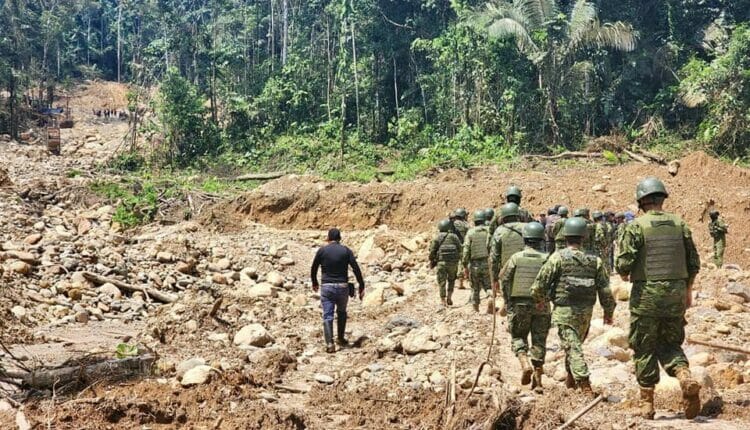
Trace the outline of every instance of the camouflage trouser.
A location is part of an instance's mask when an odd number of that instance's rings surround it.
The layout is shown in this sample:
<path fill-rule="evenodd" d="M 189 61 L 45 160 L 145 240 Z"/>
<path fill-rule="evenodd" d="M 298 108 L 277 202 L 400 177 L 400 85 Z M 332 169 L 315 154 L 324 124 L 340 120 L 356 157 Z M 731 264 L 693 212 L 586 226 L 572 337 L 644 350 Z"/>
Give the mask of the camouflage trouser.
<path fill-rule="evenodd" d="M 564 350 L 566 355 L 565 362 L 566 369 L 571 373 L 576 381 L 580 381 L 589 377 L 589 370 L 584 357 L 582 345 L 588 333 L 592 312 L 580 312 L 569 318 L 564 319 L 556 318 L 555 322 L 558 328 L 558 334 L 561 341 L 561 345 Z"/>
<path fill-rule="evenodd" d="M 529 302 L 515 302 L 515 304 L 512 299 L 508 306 L 508 315 L 509 331 L 512 337 L 511 347 L 515 355 L 522 353 L 528 353 L 532 362 L 535 367 L 541 366 L 544 363 L 546 350 L 546 341 L 551 323 L 551 315 L 548 313 L 542 313 L 536 310 L 535 305 Z M 531 336 L 531 347 L 529 351 L 528 342 L 529 333 Z"/>
<path fill-rule="evenodd" d="M 725 247 L 725 239 L 714 240 L 714 247 L 713 245 L 714 254 L 713 259 L 716 266 L 720 268 L 723 264 L 723 259 Z"/>
<path fill-rule="evenodd" d="M 479 259 L 477 260 L 472 260 L 469 266 L 471 287 L 472 291 L 471 296 L 471 302 L 474 304 L 480 304 L 480 292 L 482 289 L 486 291 L 491 290 L 490 274 L 489 265 L 486 259 Z"/>
<path fill-rule="evenodd" d="M 447 262 L 441 261 L 437 263 L 437 280 L 439 288 L 440 298 L 446 298 L 452 296 L 455 284 L 458 264 L 457 262 Z"/>
<path fill-rule="evenodd" d="M 683 316 L 675 317 L 650 317 L 631 314 L 630 325 L 629 343 L 634 352 L 633 360 L 635 365 L 636 378 L 639 384 L 644 387 L 654 387 L 659 381 L 659 363 L 669 376 L 675 376 L 675 370 L 679 367 L 688 366 L 688 361 L 681 347 L 685 337 L 685 320 Z"/>
<path fill-rule="evenodd" d="M 465 280 L 463 267 L 459 264 L 457 267 L 456 274 L 456 279 L 459 280 Z"/>

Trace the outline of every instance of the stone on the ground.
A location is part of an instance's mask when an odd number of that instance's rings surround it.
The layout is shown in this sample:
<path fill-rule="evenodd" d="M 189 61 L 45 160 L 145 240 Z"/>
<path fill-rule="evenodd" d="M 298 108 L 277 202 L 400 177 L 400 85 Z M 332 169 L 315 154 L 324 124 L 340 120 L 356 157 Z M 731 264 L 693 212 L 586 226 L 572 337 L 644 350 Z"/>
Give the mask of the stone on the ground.
<path fill-rule="evenodd" d="M 596 184 L 590 189 L 595 192 L 605 192 L 607 191 L 607 187 L 606 184 L 604 184 L 598 183 L 600 184 Z"/>
<path fill-rule="evenodd" d="M 366 308 L 373 308 L 378 307 L 384 303 L 384 289 L 380 288 L 372 287 L 369 291 L 366 291 L 362 304 Z"/>
<path fill-rule="evenodd" d="M 207 364 L 203 358 L 198 357 L 194 357 L 180 362 L 176 367 L 176 372 L 175 376 L 180 380 L 186 372 L 198 366 Z"/>
<path fill-rule="evenodd" d="M 190 260 L 188 261 L 179 261 L 175 266 L 175 270 L 180 273 L 185 274 L 191 274 L 195 272 L 195 268 L 196 264 L 194 260 Z"/>
<path fill-rule="evenodd" d="M 660 379 L 655 388 L 655 393 L 658 398 L 674 398 L 678 399 L 681 398 L 681 393 L 682 393 L 679 381 L 676 378 L 667 376 L 666 374 L 662 373 Z"/>
<path fill-rule="evenodd" d="M 22 306 L 18 305 L 11 307 L 11 312 L 14 316 L 16 318 L 20 320 L 24 318 L 27 314 L 27 309 Z"/>
<path fill-rule="evenodd" d="M 439 386 L 443 385 L 446 382 L 445 377 L 437 370 L 430 374 L 430 375 L 428 379 L 430 383 L 434 385 Z"/>
<path fill-rule="evenodd" d="M 286 257 L 281 257 L 279 260 L 279 264 L 281 264 L 283 266 L 290 266 L 295 264 L 295 262 L 292 258 L 288 257 L 284 256 Z"/>
<path fill-rule="evenodd" d="M 210 380 L 212 373 L 215 369 L 210 366 L 204 365 L 199 365 L 192 368 L 185 373 L 181 379 L 180 383 L 183 387 L 187 387 L 195 385 L 200 385 L 206 383 Z"/>
<path fill-rule="evenodd" d="M 279 288 L 283 287 L 284 283 L 284 277 L 280 273 L 275 271 L 270 271 L 266 276 L 266 281 L 273 286 Z"/>
<path fill-rule="evenodd" d="M 735 296 L 740 297 L 746 302 L 750 302 L 750 288 L 742 284 L 735 282 L 730 282 L 726 287 L 726 292 L 731 295 Z"/>
<path fill-rule="evenodd" d="M 256 298 L 277 297 L 278 294 L 277 291 L 270 283 L 263 282 L 249 287 L 244 287 L 239 290 L 240 295 L 244 297 L 252 298 Z"/>
<path fill-rule="evenodd" d="M 30 274 L 32 270 L 32 266 L 24 261 L 15 261 L 10 264 L 10 269 L 11 271 L 19 274 L 26 275 Z"/>
<path fill-rule="evenodd" d="M 122 298 L 122 293 L 118 287 L 110 283 L 106 283 L 101 285 L 98 289 L 99 293 L 104 294 L 114 299 L 118 299 Z"/>
<path fill-rule="evenodd" d="M 357 256 L 358 261 L 363 264 L 371 264 L 380 263 L 385 256 L 385 251 L 381 248 L 376 245 L 374 236 L 370 236 L 363 242 L 358 251 Z"/>
<path fill-rule="evenodd" d="M 732 331 L 731 327 L 725 324 L 720 324 L 715 327 L 715 331 L 720 334 L 730 334 Z"/>
<path fill-rule="evenodd" d="M 38 243 L 43 238 L 42 234 L 36 233 L 35 233 L 28 236 L 24 239 L 24 243 L 28 244 L 29 245 L 34 245 Z"/>
<path fill-rule="evenodd" d="M 716 357 L 712 354 L 708 352 L 700 352 L 689 357 L 689 362 L 691 366 L 700 366 L 705 367 L 712 364 L 716 363 Z"/>
<path fill-rule="evenodd" d="M 611 327 L 601 336 L 604 342 L 608 345 L 614 346 L 625 349 L 629 347 L 628 336 L 626 332 L 622 329 L 618 327 Z"/>
<path fill-rule="evenodd" d="M 85 311 L 80 311 L 76 313 L 75 318 L 76 322 L 84 324 L 88 323 L 89 319 L 89 312 L 84 310 Z"/>
<path fill-rule="evenodd" d="M 301 307 L 307 305 L 308 301 L 307 295 L 303 294 L 298 294 L 293 297 L 291 302 L 293 305 Z"/>
<path fill-rule="evenodd" d="M 404 338 L 401 344 L 403 349 L 406 354 L 413 355 L 433 351 L 438 351 L 442 346 L 432 340 L 432 327 L 424 327 L 422 328 L 410 331 Z"/>
<path fill-rule="evenodd" d="M 400 245 L 407 250 L 411 252 L 417 252 L 420 248 L 419 244 L 418 244 L 416 239 L 412 238 L 408 239 L 405 239 L 400 242 Z"/>
<path fill-rule="evenodd" d="M 157 253 L 156 258 L 158 262 L 164 264 L 169 263 L 173 263 L 171 262 L 175 261 L 175 257 L 172 253 L 162 251 Z"/>
<path fill-rule="evenodd" d="M 334 378 L 328 375 L 320 373 L 316 373 L 314 376 L 315 381 L 316 381 L 323 384 L 332 384 L 335 380 Z"/>
<path fill-rule="evenodd" d="M 263 347 L 272 342 L 273 342 L 273 338 L 261 324 L 253 323 L 245 326 L 236 333 L 233 340 L 233 343 L 238 346 L 248 346 Z"/>

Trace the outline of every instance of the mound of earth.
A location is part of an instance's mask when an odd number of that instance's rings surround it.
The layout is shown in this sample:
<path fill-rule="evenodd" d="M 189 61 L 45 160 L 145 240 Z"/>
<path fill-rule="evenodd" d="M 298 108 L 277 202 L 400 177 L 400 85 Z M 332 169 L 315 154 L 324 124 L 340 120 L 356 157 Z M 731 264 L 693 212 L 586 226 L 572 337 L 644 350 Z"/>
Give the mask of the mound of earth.
<path fill-rule="evenodd" d="M 246 220 L 282 228 L 324 229 L 333 226 L 346 229 L 365 230 L 384 224 L 404 231 L 421 232 L 429 231 L 454 208 L 465 207 L 470 210 L 501 205 L 505 188 L 513 183 L 524 191 L 523 206 L 534 213 L 539 213 L 556 204 L 603 210 L 637 210 L 634 200 L 635 185 L 644 177 L 657 176 L 664 180 L 670 192 L 667 208 L 686 219 L 705 258 L 709 255 L 712 244 L 707 228 L 709 210 L 716 207 L 731 226 L 741 226 L 750 207 L 750 177 L 748 170 L 725 163 L 702 152 L 696 152 L 680 160 L 680 171 L 672 177 L 664 166 L 632 163 L 613 167 L 583 163 L 567 168 L 545 164 L 504 171 L 491 167 L 462 171 L 450 170 L 431 177 L 400 183 L 343 184 L 327 182 L 315 177 L 290 175 L 271 182 L 231 202 L 218 205 L 206 219 L 214 227 L 231 229 L 241 227 Z M 746 264 L 750 263 L 750 231 L 731 227 L 725 261 Z"/>

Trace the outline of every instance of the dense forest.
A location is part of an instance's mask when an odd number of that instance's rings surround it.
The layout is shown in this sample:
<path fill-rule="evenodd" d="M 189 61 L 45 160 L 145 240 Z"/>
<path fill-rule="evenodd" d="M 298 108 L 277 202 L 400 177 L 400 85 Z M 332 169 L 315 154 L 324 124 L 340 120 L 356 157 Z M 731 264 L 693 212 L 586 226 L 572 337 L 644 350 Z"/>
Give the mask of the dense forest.
<path fill-rule="evenodd" d="M 594 137 L 615 135 L 628 142 L 698 142 L 722 157 L 746 157 L 750 121 L 750 0 L 603 0 L 599 1 L 503 0 L 3 0 L 0 9 L 0 132 L 17 136 L 33 103 L 49 104 L 55 90 L 92 78 L 130 83 L 131 113 L 142 104 L 155 112 L 140 123 L 141 135 L 162 144 L 160 159 L 183 165 L 205 157 L 221 157 L 249 166 L 289 164 L 314 169 L 340 168 L 344 165 L 377 167 L 396 159 L 414 162 L 419 167 L 496 161 L 523 152 L 553 152 L 582 147 Z"/>

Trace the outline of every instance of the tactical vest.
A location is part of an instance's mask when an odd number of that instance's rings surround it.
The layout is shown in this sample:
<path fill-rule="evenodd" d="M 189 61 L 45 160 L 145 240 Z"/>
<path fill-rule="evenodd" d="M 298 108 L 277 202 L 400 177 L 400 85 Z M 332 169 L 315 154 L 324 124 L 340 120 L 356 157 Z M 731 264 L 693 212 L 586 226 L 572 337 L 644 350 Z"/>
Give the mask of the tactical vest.
<path fill-rule="evenodd" d="M 468 232 L 470 228 L 468 222 L 462 220 L 458 220 L 454 222 L 454 226 L 456 230 L 458 233 L 457 235 L 462 243 L 465 241 Z"/>
<path fill-rule="evenodd" d="M 546 254 L 533 250 L 528 249 L 521 252 L 521 256 L 516 259 L 516 264 L 511 289 L 511 297 L 516 298 L 531 298 L 531 287 L 535 280 L 537 275 L 547 258 Z"/>
<path fill-rule="evenodd" d="M 451 262 L 457 262 L 460 258 L 460 250 L 454 242 L 448 240 L 448 235 L 453 233 L 440 233 L 440 236 L 438 238 L 440 245 L 438 252 L 438 256 L 440 261 Z"/>
<path fill-rule="evenodd" d="M 554 303 L 559 306 L 571 306 L 575 305 L 588 306 L 592 306 L 595 304 L 597 295 L 596 288 L 597 264 L 597 257 L 593 255 L 567 248 L 559 252 L 561 260 L 561 273 L 560 278 L 554 293 Z"/>
<path fill-rule="evenodd" d="M 586 220 L 587 225 L 586 232 L 586 236 L 583 237 L 582 247 L 585 252 L 591 254 L 598 255 L 598 251 L 596 248 L 595 237 L 596 239 L 596 224 L 590 221 Z"/>
<path fill-rule="evenodd" d="M 487 247 L 488 238 L 489 234 L 487 226 L 482 225 L 482 226 L 475 227 L 472 231 L 472 241 L 470 247 L 471 256 L 471 260 L 487 259 L 489 255 Z"/>
<path fill-rule="evenodd" d="M 499 227 L 500 231 L 498 234 L 500 235 L 501 247 L 502 245 L 500 260 L 500 267 L 504 267 L 505 263 L 509 260 L 512 255 L 523 250 L 525 246 L 522 235 L 522 231 L 525 224 L 518 222 L 513 222 L 508 224 L 504 224 Z"/>
<path fill-rule="evenodd" d="M 650 212 L 632 221 L 640 226 L 644 237 L 643 248 L 638 252 L 638 256 L 631 270 L 631 277 L 633 281 L 658 281 L 688 279 L 687 261 L 682 220 L 673 214 Z"/>

